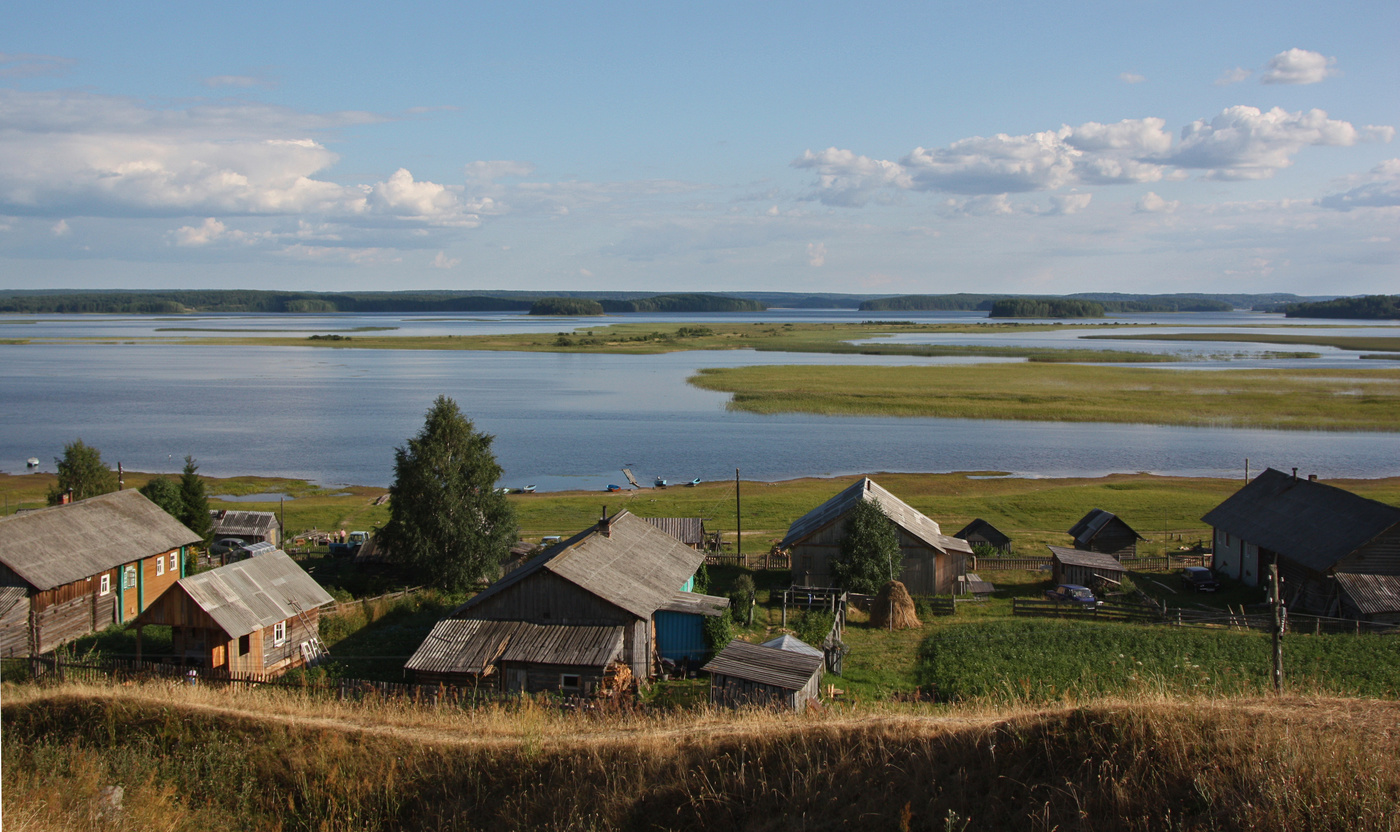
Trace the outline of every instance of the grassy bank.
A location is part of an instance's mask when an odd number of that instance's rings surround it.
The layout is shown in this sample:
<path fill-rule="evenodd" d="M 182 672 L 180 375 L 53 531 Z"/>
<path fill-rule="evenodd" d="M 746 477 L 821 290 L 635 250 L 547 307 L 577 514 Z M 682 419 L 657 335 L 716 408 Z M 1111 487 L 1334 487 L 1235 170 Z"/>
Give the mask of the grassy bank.
<path fill-rule="evenodd" d="M 73 689 L 5 690 L 4 731 L 6 826 L 17 830 L 128 829 L 374 830 L 393 829 L 870 829 L 1045 830 L 1236 829 L 1392 830 L 1400 789 L 1400 707 L 1388 702 L 1324 699 L 1206 701 L 1116 700 L 1056 708 L 904 710 L 797 716 L 688 712 L 657 716 L 572 716 L 532 706 L 464 713 L 384 705 L 358 708 L 251 691 L 233 695 L 188 688 Z M 110 785 L 124 788 L 119 810 L 102 794 Z"/>
<path fill-rule="evenodd" d="M 1400 337 L 1378 336 L 1353 336 L 1333 335 L 1322 332 L 1310 332 L 1302 334 L 1231 333 L 1175 333 L 1171 334 L 1087 335 L 1082 337 L 1113 340 L 1180 341 L 1203 341 L 1257 343 L 1289 345 L 1329 346 L 1347 350 L 1387 352 L 1400 352 Z"/>
<path fill-rule="evenodd" d="M 689 380 L 698 387 L 732 394 L 733 409 L 762 413 L 802 412 L 815 414 L 1157 424 L 1309 430 L 1400 431 L 1400 371 L 1392 369 L 1322 370 L 1300 369 L 1191 372 L 1143 368 L 1004 364 L 976 366 L 884 367 L 821 366 L 754 366 L 702 370 Z"/>

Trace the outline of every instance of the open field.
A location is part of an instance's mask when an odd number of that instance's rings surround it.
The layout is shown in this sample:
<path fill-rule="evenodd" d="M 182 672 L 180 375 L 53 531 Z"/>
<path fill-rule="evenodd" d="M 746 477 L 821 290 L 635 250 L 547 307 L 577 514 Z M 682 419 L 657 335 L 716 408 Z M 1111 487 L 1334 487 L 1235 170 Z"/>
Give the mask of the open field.
<path fill-rule="evenodd" d="M 1185 341 L 1239 342 L 1290 345 L 1330 346 L 1342 349 L 1359 351 L 1372 350 L 1380 352 L 1400 352 L 1400 337 L 1374 336 L 1347 336 L 1322 333 L 1287 334 L 1225 333 L 1175 333 L 1169 334 L 1098 335 L 1092 334 L 1081 337 L 1111 340 Z"/>
<path fill-rule="evenodd" d="M 1392 369 L 1338 370 L 1313 369 L 1186 371 L 1144 368 L 999 364 L 975 366 L 881 367 L 821 366 L 752 366 L 702 370 L 689 380 L 698 387 L 732 394 L 731 408 L 758 413 L 801 412 L 815 414 L 1158 424 L 1307 430 L 1400 431 L 1400 371 Z"/>
<path fill-rule="evenodd" d="M 4 787 L 7 830 L 159 830 L 618 829 L 867 829 L 1043 830 L 1250 829 L 1393 830 L 1400 789 L 1400 706 L 1393 702 L 1312 697 L 1229 699 L 1138 697 L 1042 706 L 878 706 L 797 715 L 699 710 L 646 715 L 569 714 L 531 702 L 464 712 L 389 703 L 344 704 L 287 693 L 168 686 L 38 688 L 4 687 Z M 102 791 L 116 784 L 124 788 L 119 810 Z"/>

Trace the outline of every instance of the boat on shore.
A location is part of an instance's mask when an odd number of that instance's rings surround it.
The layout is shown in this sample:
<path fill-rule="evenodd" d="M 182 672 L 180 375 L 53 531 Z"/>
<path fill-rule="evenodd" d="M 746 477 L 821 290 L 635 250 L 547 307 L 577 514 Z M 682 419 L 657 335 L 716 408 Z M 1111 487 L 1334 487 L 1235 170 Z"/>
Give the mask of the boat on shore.
<path fill-rule="evenodd" d="M 657 477 L 654 482 L 654 487 L 659 488 L 664 488 L 668 486 L 668 482 L 665 478 Z"/>

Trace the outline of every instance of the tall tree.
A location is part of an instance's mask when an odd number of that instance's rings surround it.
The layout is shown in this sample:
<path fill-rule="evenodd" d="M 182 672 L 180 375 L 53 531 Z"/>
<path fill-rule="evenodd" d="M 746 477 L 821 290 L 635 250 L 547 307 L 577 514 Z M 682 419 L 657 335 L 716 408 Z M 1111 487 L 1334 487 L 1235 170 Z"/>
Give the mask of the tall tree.
<path fill-rule="evenodd" d="M 165 477 L 157 477 L 152 479 L 139 489 L 141 494 L 149 499 L 177 520 L 183 520 L 185 501 L 180 485 L 176 482 Z"/>
<path fill-rule="evenodd" d="M 204 482 L 197 473 L 198 467 L 192 455 L 186 455 L 180 483 L 180 490 L 184 506 L 178 518 L 188 528 L 202 537 L 206 542 L 210 540 L 212 533 L 212 525 Z"/>
<path fill-rule="evenodd" d="M 48 491 L 47 498 L 50 505 L 61 503 L 64 494 L 71 490 L 74 501 L 118 490 L 117 477 L 104 463 L 99 450 L 84 443 L 80 438 L 72 443 L 65 446 L 63 456 L 55 458 L 58 476 L 57 483 Z"/>
<path fill-rule="evenodd" d="M 897 530 L 878 503 L 861 498 L 849 514 L 847 529 L 840 546 L 840 555 L 832 564 L 833 577 L 838 585 L 849 591 L 874 594 L 884 583 L 898 578 L 902 561 Z"/>
<path fill-rule="evenodd" d="M 417 571 L 425 582 L 450 590 L 462 590 L 488 573 L 506 556 L 518 533 L 513 508 L 494 487 L 502 472 L 491 450 L 492 436 L 477 431 L 451 398 L 439 396 L 427 412 L 423 429 L 403 447 L 395 448 L 395 479 L 390 488 L 390 519 L 378 536 L 393 559 Z"/>

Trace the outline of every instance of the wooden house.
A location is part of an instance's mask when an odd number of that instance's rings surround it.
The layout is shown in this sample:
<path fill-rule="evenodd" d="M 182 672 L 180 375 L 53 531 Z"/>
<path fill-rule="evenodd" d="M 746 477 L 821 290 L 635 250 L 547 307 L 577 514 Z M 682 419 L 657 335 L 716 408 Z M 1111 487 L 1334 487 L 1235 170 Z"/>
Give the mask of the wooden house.
<path fill-rule="evenodd" d="M 189 547 L 202 539 L 136 490 L 124 490 L 0 519 L 0 656 L 40 654 L 83 635 L 132 620 L 184 573 Z"/>
<path fill-rule="evenodd" d="M 246 543 L 268 543 L 276 546 L 280 546 L 280 525 L 274 512 L 230 510 L 210 510 L 213 539 L 236 538 Z"/>
<path fill-rule="evenodd" d="M 282 550 L 273 551 L 182 579 L 169 588 L 129 625 L 137 628 L 139 642 L 141 628 L 150 625 L 171 625 L 173 648 L 178 663 L 233 673 L 275 675 L 316 660 L 321 651 L 318 631 L 319 609 L 334 599 Z"/>
<path fill-rule="evenodd" d="M 896 528 L 902 556 L 899 580 L 915 595 L 951 594 L 956 591 L 958 579 L 966 573 L 966 561 L 973 551 L 967 541 L 943 534 L 938 523 L 914 509 L 867 477 L 861 479 L 793 523 L 779 546 L 791 552 L 793 585 L 811 587 L 829 587 L 833 585 L 831 564 L 840 557 L 840 547 L 847 530 L 847 515 L 861 499 L 878 504 Z"/>
<path fill-rule="evenodd" d="M 1052 556 L 1052 581 L 1057 584 L 1068 584 L 1092 587 L 1098 578 L 1103 578 L 1118 583 L 1122 582 L 1125 572 L 1124 568 L 1118 559 L 1109 554 L 1054 546 L 1048 546 Z"/>
<path fill-rule="evenodd" d="M 1332 616 L 1344 611 L 1336 574 L 1400 576 L 1400 508 L 1356 495 L 1345 490 L 1269 468 L 1202 518 L 1213 528 L 1214 571 L 1254 587 L 1267 582 L 1268 568 L 1276 559 L 1284 582 L 1282 595 L 1291 608 L 1301 611 Z"/>
<path fill-rule="evenodd" d="M 986 545 L 1009 555 L 1012 550 L 1011 539 L 990 523 L 980 518 L 976 518 L 953 536 L 966 541 L 972 546 Z"/>
<path fill-rule="evenodd" d="M 489 685 L 513 692 L 557 691 L 591 694 L 615 664 L 624 665 L 632 677 L 651 678 L 664 645 L 658 645 L 654 618 L 659 611 L 675 609 L 689 600 L 680 588 L 689 582 L 705 556 L 647 522 L 623 511 L 551 547 L 491 585 L 438 623 L 406 665 L 419 681 Z"/>
<path fill-rule="evenodd" d="M 1114 514 L 1101 509 L 1094 508 L 1069 530 L 1068 534 L 1073 538 L 1074 549 L 1109 554 L 1118 557 L 1136 557 L 1136 541 L 1145 539 Z"/>
<path fill-rule="evenodd" d="M 701 669 L 710 674 L 710 703 L 726 707 L 759 706 L 800 710 L 818 699 L 820 681 L 824 660 L 821 652 L 794 638 L 790 638 L 781 646 L 757 645 L 734 640 Z"/>

